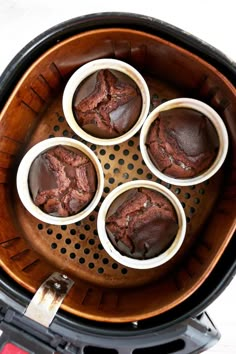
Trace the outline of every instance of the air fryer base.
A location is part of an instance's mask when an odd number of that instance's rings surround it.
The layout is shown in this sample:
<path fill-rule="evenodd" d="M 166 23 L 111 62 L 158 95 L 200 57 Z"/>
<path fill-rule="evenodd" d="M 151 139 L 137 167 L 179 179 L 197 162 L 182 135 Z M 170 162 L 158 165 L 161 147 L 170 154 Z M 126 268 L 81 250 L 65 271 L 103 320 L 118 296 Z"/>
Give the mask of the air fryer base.
<path fill-rule="evenodd" d="M 190 318 L 176 325 L 171 326 L 167 329 L 160 331 L 142 335 L 137 335 L 135 341 L 129 338 L 108 337 L 104 340 L 103 336 L 91 336 L 73 331 L 73 329 L 58 325 L 53 329 L 46 328 L 33 321 L 16 311 L 0 300 L 0 330 L 4 332 L 0 337 L 0 352 L 5 347 L 11 343 L 30 354 L 40 353 L 41 354 L 52 354 L 56 352 L 66 354 L 74 354 L 78 353 L 83 354 L 113 354 L 117 353 L 124 354 L 163 353 L 176 353 L 180 354 L 199 353 L 213 346 L 220 338 L 220 334 L 205 311 L 194 318 Z M 132 323 L 133 331 L 138 327 L 138 323 Z M 5 298 L 6 303 L 10 299 Z"/>

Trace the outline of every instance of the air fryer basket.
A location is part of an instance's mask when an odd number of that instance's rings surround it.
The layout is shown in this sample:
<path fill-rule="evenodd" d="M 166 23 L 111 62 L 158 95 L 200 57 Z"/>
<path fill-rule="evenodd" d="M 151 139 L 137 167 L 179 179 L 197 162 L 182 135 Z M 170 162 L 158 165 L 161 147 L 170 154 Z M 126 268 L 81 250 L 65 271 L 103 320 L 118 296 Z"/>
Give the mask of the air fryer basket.
<path fill-rule="evenodd" d="M 69 32 L 70 24 L 66 23 L 57 33 L 56 29 L 47 41 L 47 33 L 41 43 L 41 50 L 31 62 L 26 49 L 25 56 L 21 59 L 25 64 L 25 70 L 15 82 L 16 86 L 10 95 L 6 95 L 8 85 L 5 78 L 5 95 L 9 96 L 2 110 L 0 125 L 0 182 L 1 218 L 0 233 L 1 263 L 5 271 L 15 280 L 27 290 L 34 292 L 47 277 L 55 271 L 63 272 L 74 280 L 75 284 L 61 307 L 68 312 L 89 319 L 110 322 L 129 322 L 164 314 L 182 303 L 201 286 L 217 265 L 232 237 L 235 226 L 235 149 L 236 138 L 235 131 L 236 98 L 234 86 L 223 73 L 199 56 L 190 51 L 163 38 L 160 33 L 155 33 L 155 26 L 145 27 L 144 20 L 131 15 L 123 15 L 123 20 L 104 14 L 105 19 L 95 15 L 96 25 L 90 23 L 91 18 L 81 20 L 76 30 Z M 90 60 L 103 57 L 114 57 L 128 62 L 140 70 L 146 79 L 150 89 L 153 107 L 170 98 L 185 96 L 201 99 L 216 109 L 224 120 L 228 130 L 230 141 L 230 149 L 227 160 L 222 169 L 212 178 L 203 184 L 191 187 L 182 187 L 167 185 L 179 198 L 185 208 L 188 225 L 186 240 L 180 252 L 167 264 L 153 270 L 145 271 L 137 271 L 123 267 L 111 260 L 100 245 L 96 228 L 96 220 L 97 210 L 84 220 L 74 225 L 61 227 L 43 224 L 31 216 L 23 207 L 18 198 L 15 188 L 15 175 L 18 164 L 23 155 L 32 145 L 45 138 L 62 135 L 77 138 L 66 124 L 61 107 L 61 97 L 66 81 L 76 68 Z M 145 178 L 156 181 L 143 162 L 139 151 L 138 134 L 127 142 L 113 147 L 100 147 L 93 144 L 88 144 L 100 159 L 103 166 L 106 180 L 103 198 L 119 183 L 138 178 Z M 37 40 L 32 45 L 32 51 L 37 52 Z M 19 58 L 10 67 L 11 75 Z M 170 26 L 169 33 L 174 29 Z"/>

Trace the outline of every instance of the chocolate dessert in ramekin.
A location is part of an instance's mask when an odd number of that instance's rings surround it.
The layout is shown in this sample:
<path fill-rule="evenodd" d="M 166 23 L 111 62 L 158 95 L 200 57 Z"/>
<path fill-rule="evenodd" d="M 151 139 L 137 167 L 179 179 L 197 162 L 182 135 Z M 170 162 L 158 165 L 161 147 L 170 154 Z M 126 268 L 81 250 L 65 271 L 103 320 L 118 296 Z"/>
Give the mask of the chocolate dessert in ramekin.
<path fill-rule="evenodd" d="M 122 184 L 109 193 L 102 203 L 99 210 L 97 222 L 99 238 L 104 248 L 111 257 L 119 263 L 131 268 L 138 269 L 150 269 L 161 265 L 171 259 L 178 251 L 184 240 L 186 229 L 186 218 L 183 207 L 175 195 L 168 189 L 162 185 L 152 181 L 142 180 L 136 180 Z"/>
<path fill-rule="evenodd" d="M 92 61 L 78 68 L 69 79 L 65 87 L 62 101 L 64 114 L 68 124 L 75 133 L 81 138 L 93 144 L 108 146 L 122 143 L 132 137 L 139 131 L 149 112 L 150 104 L 150 93 L 146 82 L 140 73 L 132 66 L 122 61 L 115 59 L 105 58 Z"/>
<path fill-rule="evenodd" d="M 210 178 L 218 171 L 225 160 L 228 148 L 228 136 L 226 128 L 222 119 L 214 109 L 202 101 L 190 98 L 178 98 L 167 101 L 158 106 L 149 114 L 142 127 L 140 134 L 140 150 L 145 163 L 152 173 L 157 177 L 167 183 L 179 186 L 189 186 L 198 184 L 203 182 Z"/>
<path fill-rule="evenodd" d="M 74 223 L 83 219 L 91 213 L 97 205 L 102 195 L 104 186 L 104 174 L 100 162 L 92 150 L 84 144 L 74 139 L 63 137 L 56 137 L 41 141 L 29 149 L 24 155 L 19 165 L 17 173 L 17 189 L 20 199 L 27 210 L 35 217 L 40 220 L 49 224 L 60 225 L 65 225 Z"/>

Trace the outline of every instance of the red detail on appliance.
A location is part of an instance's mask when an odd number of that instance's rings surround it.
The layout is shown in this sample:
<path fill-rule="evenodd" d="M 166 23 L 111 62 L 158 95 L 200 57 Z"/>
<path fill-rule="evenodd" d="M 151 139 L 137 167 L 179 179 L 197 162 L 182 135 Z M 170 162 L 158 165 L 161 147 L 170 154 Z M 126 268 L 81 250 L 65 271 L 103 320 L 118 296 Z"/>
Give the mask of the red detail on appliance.
<path fill-rule="evenodd" d="M 4 347 L 0 353 L 1 354 L 29 354 L 29 352 L 24 351 L 26 350 L 21 349 L 18 347 L 10 343 L 7 343 Z"/>

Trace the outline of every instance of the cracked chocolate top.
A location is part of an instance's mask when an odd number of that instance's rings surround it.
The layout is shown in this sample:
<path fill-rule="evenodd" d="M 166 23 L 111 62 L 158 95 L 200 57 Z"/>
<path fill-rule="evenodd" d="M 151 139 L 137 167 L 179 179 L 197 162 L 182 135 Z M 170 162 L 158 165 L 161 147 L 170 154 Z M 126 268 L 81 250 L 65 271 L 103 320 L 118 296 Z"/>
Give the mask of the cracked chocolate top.
<path fill-rule="evenodd" d="M 169 200 L 157 191 L 145 188 L 131 189 L 119 196 L 112 204 L 108 212 L 106 220 L 106 229 L 109 237 L 113 245 L 121 254 L 138 259 L 146 259 L 154 257 L 163 252 L 171 245 L 178 231 L 178 225 L 176 212 Z"/>
<path fill-rule="evenodd" d="M 160 112 L 157 118 L 153 123 L 150 128 L 146 143 L 149 155 L 153 163 L 159 170 L 167 175 L 177 178 L 187 178 L 194 177 L 210 167 L 217 155 L 219 143 L 217 133 L 209 119 L 199 112 L 192 109 L 184 108 L 177 108 L 166 111 Z"/>
<path fill-rule="evenodd" d="M 97 184 L 95 168 L 92 163 L 84 153 L 76 149 L 59 145 L 48 150 L 37 157 L 32 164 L 29 173 L 29 186 L 34 203 L 41 208 L 44 212 L 54 216 L 60 216 L 64 217 L 76 214 L 88 205 L 95 193 Z"/>
<path fill-rule="evenodd" d="M 73 108 L 76 119 L 81 128 L 91 135 L 101 138 L 113 138 L 122 135 L 132 128 L 138 119 L 141 111 L 142 101 L 140 92 L 135 82 L 126 75 L 118 71 L 105 69 L 94 73 L 80 84 L 75 94 L 73 102 Z"/>

